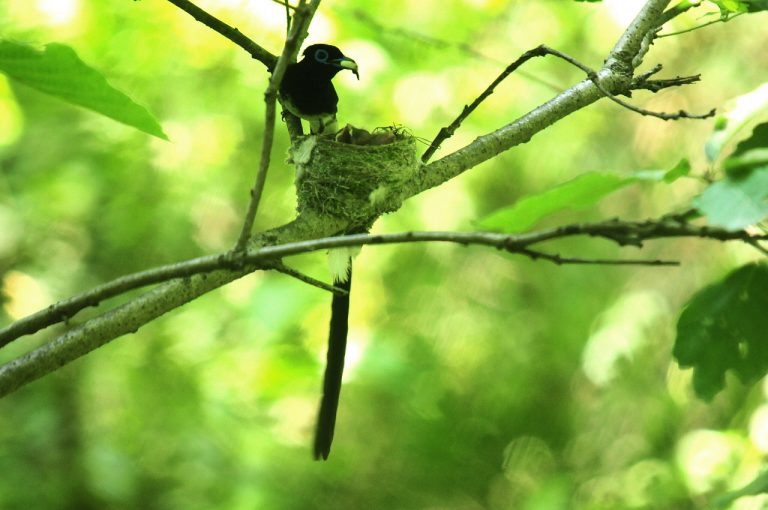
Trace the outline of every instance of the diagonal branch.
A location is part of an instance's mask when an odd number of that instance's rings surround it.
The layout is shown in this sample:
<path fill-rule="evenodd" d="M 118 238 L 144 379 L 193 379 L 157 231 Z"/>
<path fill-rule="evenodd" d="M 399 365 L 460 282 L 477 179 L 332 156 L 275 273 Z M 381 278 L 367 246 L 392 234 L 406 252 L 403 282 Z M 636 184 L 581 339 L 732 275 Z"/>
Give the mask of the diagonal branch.
<path fill-rule="evenodd" d="M 0 348 L 22 336 L 34 333 L 54 324 L 64 322 L 86 308 L 98 306 L 102 301 L 148 285 L 164 282 L 176 278 L 183 278 L 223 268 L 225 259 L 220 255 L 213 255 L 196 259 L 194 264 L 184 261 L 139 272 L 121 277 L 96 287 L 86 292 L 61 301 L 22 319 L 16 321 L 0 331 Z"/>
<path fill-rule="evenodd" d="M 441 184 L 517 145 L 527 142 L 536 134 L 572 113 L 593 103 L 605 95 L 595 84 L 593 79 L 600 83 L 604 89 L 613 94 L 619 94 L 629 90 L 635 67 L 640 64 L 642 57 L 649 48 L 648 40 L 659 26 L 662 14 L 671 0 L 648 0 L 611 51 L 604 66 L 592 79 L 588 78 L 516 120 L 488 134 L 479 137 L 470 144 L 423 167 L 412 194 L 416 194 Z"/>
<path fill-rule="evenodd" d="M 479 105 L 492 94 L 497 86 L 524 63 L 536 57 L 546 56 L 549 53 L 543 44 L 524 53 L 517 59 L 506 67 L 492 83 L 469 105 L 464 107 L 459 116 L 448 126 L 441 129 L 422 156 L 422 163 L 426 163 L 434 154 L 445 140 L 451 137 L 460 126 Z"/>
<path fill-rule="evenodd" d="M 238 29 L 227 24 L 215 17 L 188 0 L 168 0 L 168 1 L 189 14 L 196 20 L 202 23 L 239 46 L 249 53 L 253 58 L 261 62 L 271 71 L 275 66 L 277 61 L 277 57 L 265 49 L 243 34 Z"/>
<path fill-rule="evenodd" d="M 346 290 L 326 283 L 311 277 L 296 270 L 282 263 L 275 263 L 270 267 L 274 270 L 294 278 L 298 280 L 321 289 L 332 293 L 332 294 L 344 296 L 350 293 Z"/>
<path fill-rule="evenodd" d="M 278 60 L 264 96 L 266 105 L 264 129 L 260 161 L 254 185 L 250 192 L 251 198 L 239 237 L 234 248 L 234 252 L 241 252 L 246 246 L 251 232 L 263 191 L 270 162 L 273 144 L 276 115 L 277 92 L 288 64 L 295 56 L 301 43 L 306 36 L 308 27 L 319 5 L 320 0 L 313 0 L 308 6 L 302 1 L 294 14 L 289 35 L 286 39 L 282 52 Z"/>
<path fill-rule="evenodd" d="M 442 127 L 421 158 L 423 163 L 427 162 L 439 148 L 444 141 L 452 136 L 466 118 L 486 99 L 491 95 L 499 84 L 524 63 L 536 57 L 540 57 L 549 55 L 558 57 L 583 71 L 605 97 L 630 110 L 643 115 L 653 116 L 665 120 L 678 120 L 683 118 L 696 119 L 702 119 L 710 117 L 716 113 L 714 109 L 705 114 L 699 115 L 693 115 L 681 110 L 677 113 L 672 114 L 655 112 L 637 107 L 621 100 L 603 86 L 594 70 L 566 54 L 542 44 L 524 53 L 507 67 L 470 105 L 464 107 L 459 116 L 447 127 Z M 648 72 L 639 79 L 633 79 L 624 93 L 628 93 L 636 84 L 643 84 L 643 88 L 647 88 Z M 690 83 L 690 80 L 683 80 L 679 78 L 675 80 L 667 80 L 668 86 Z M 662 83 L 659 79 L 653 83 L 658 90 Z M 660 65 L 653 70 L 660 69 Z"/>

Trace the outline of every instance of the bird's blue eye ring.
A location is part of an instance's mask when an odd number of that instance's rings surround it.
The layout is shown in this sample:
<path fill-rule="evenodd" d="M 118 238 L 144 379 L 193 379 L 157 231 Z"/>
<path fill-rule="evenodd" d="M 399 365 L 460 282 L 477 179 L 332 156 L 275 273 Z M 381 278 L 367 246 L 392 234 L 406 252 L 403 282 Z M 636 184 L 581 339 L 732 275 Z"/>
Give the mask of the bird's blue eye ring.
<path fill-rule="evenodd" d="M 318 49 L 315 53 L 315 60 L 322 63 L 326 63 L 329 56 L 327 51 L 323 49 Z"/>

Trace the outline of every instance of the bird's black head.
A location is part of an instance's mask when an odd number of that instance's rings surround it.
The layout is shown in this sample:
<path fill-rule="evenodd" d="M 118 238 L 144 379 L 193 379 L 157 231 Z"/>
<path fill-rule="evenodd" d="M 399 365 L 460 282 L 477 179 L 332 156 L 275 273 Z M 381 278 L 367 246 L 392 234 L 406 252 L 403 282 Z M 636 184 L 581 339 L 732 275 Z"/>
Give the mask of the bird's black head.
<path fill-rule="evenodd" d="M 307 47 L 303 53 L 304 57 L 301 63 L 307 65 L 317 66 L 316 69 L 321 70 L 330 78 L 343 69 L 349 69 L 359 78 L 358 71 L 358 67 L 355 61 L 350 58 L 345 56 L 337 47 L 325 44 L 315 44 Z"/>

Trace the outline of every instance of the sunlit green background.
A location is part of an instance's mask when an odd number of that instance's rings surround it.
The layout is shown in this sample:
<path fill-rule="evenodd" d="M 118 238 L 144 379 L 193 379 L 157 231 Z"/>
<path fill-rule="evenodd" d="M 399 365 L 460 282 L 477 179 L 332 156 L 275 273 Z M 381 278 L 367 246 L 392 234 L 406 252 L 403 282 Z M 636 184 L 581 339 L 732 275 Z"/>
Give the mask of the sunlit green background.
<path fill-rule="evenodd" d="M 310 441 L 319 395 L 330 295 L 282 275 L 254 274 L 202 298 L 0 401 L 0 509 L 635 509 L 704 508 L 712 495 L 750 481 L 768 450 L 768 406 L 764 387 L 745 388 L 735 381 L 710 405 L 694 399 L 688 374 L 670 361 L 679 308 L 696 289 L 756 255 L 742 247 L 705 242 L 661 241 L 640 250 L 574 239 L 550 248 L 567 256 L 674 258 L 684 263 L 677 268 L 554 266 L 475 247 L 412 245 L 365 248 L 356 261 L 348 361 L 334 449 L 327 463 L 311 461 Z M 33 44 L 63 42 L 159 118 L 171 141 L 165 142 L 9 82 L 0 74 L 0 275 L 3 325 L 57 301 L 129 272 L 228 249 L 236 238 L 259 156 L 267 73 L 258 62 L 166 1 L 1 0 L 0 36 Z M 307 42 L 333 42 L 360 64 L 361 81 L 346 72 L 337 77 L 341 121 L 368 128 L 397 124 L 429 139 L 520 53 L 544 42 L 597 68 L 641 2 L 624 0 L 591 4 L 566 1 L 338 1 L 322 3 Z M 700 176 L 706 171 L 702 147 L 714 121 L 667 122 L 638 116 L 605 100 L 560 122 L 529 142 L 408 203 L 376 224 L 377 233 L 419 229 L 472 230 L 475 218 L 589 170 L 670 169 L 682 156 L 691 158 Z M 655 94 L 636 92 L 634 102 L 653 110 L 705 112 L 767 80 L 765 15 L 751 15 L 656 43 L 644 65 L 665 64 L 664 76 L 703 74 L 702 84 Z M 442 155 L 512 120 L 584 77 L 578 71 L 557 60 L 538 59 L 504 82 L 441 151 Z M 642 219 L 684 208 L 702 184 L 693 178 L 667 186 L 636 186 L 605 199 L 598 208 L 555 217 L 544 225 L 615 217 Z M 286 28 L 283 8 L 270 0 L 201 0 L 199 4 L 277 54 Z M 257 229 L 290 221 L 295 209 L 292 168 L 284 163 L 288 137 L 281 124 Z M 316 277 L 328 279 L 323 253 L 293 258 L 289 263 Z M 4 349 L 3 362 L 60 333 L 56 327 Z M 672 28 L 685 29 L 708 19 L 702 10 L 676 21 Z M 746 498 L 738 508 L 760 508 L 761 498 Z"/>

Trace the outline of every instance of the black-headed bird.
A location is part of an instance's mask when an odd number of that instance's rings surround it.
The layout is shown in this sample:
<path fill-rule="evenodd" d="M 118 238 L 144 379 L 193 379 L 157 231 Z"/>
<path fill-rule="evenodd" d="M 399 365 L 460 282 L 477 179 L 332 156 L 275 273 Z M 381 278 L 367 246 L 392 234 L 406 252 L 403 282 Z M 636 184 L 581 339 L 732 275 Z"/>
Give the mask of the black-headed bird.
<path fill-rule="evenodd" d="M 333 133 L 337 132 L 336 119 L 338 96 L 331 80 L 340 70 L 349 69 L 359 78 L 357 65 L 355 61 L 347 57 L 335 46 L 323 44 L 315 44 L 306 48 L 303 53 L 304 58 L 299 62 L 288 65 L 279 89 L 280 98 L 283 105 L 289 112 L 310 123 L 310 132 L 314 134 Z"/>
<path fill-rule="evenodd" d="M 337 132 L 336 118 L 338 97 L 331 80 L 340 70 L 349 69 L 359 78 L 357 64 L 334 46 L 323 44 L 314 44 L 304 50 L 302 60 L 288 66 L 279 89 L 281 102 L 288 111 L 300 118 L 309 121 L 311 134 L 333 134 Z M 334 285 L 346 291 L 346 295 L 333 294 L 326 367 L 324 376 L 323 391 L 316 427 L 314 445 L 314 457 L 319 460 L 328 458 L 333 437 L 340 394 L 348 331 L 349 293 L 351 286 L 351 260 L 348 255 L 344 257 L 343 269 L 334 271 Z M 331 259 L 337 258 L 332 251 Z"/>

